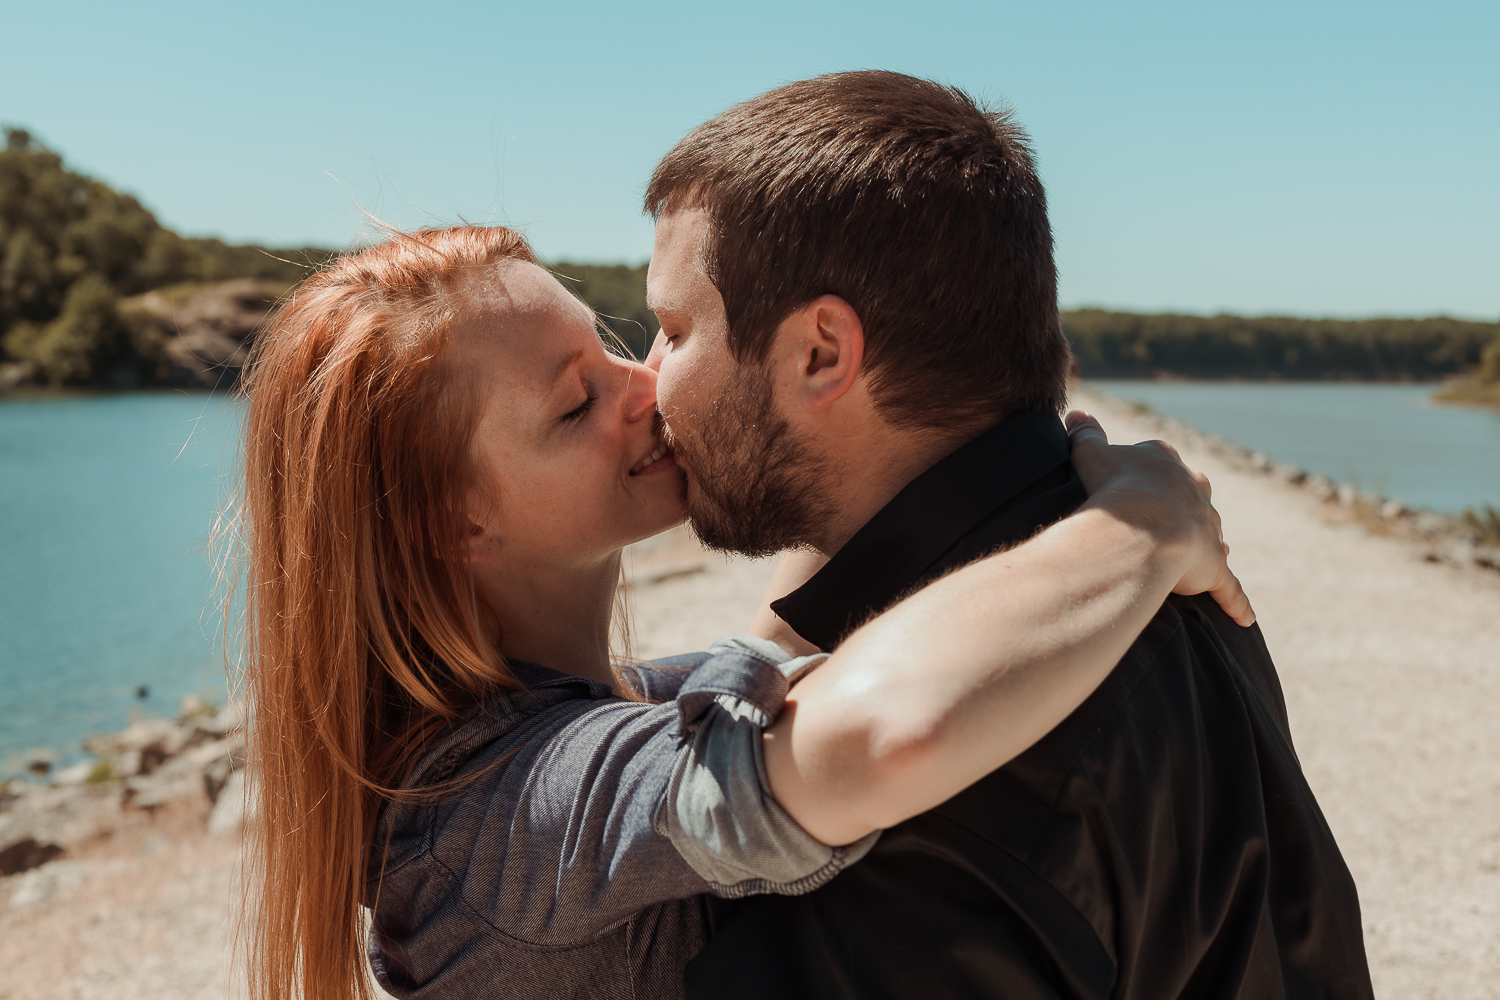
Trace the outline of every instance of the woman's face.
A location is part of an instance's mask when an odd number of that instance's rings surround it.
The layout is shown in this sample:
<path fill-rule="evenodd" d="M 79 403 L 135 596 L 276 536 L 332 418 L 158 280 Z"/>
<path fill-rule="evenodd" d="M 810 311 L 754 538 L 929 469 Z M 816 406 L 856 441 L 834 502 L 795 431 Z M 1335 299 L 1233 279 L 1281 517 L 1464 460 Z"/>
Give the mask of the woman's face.
<path fill-rule="evenodd" d="M 469 503 L 471 556 L 477 561 L 501 559 L 508 570 L 561 571 L 600 562 L 628 543 L 650 536 L 684 519 L 682 475 L 658 435 L 655 373 L 644 365 L 609 354 L 601 343 L 588 310 L 541 267 L 512 260 L 476 276 L 460 290 L 466 301 L 450 333 L 451 362 L 476 383 L 482 406 L 472 448 L 480 471 L 482 492 Z"/>

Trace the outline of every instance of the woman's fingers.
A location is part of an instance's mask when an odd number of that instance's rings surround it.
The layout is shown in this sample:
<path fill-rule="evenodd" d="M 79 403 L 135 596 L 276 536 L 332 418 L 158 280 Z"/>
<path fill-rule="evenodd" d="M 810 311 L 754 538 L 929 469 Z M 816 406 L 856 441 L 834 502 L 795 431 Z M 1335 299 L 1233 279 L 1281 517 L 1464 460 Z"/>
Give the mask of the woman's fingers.
<path fill-rule="evenodd" d="M 1090 425 L 1099 430 L 1102 435 L 1103 430 L 1097 418 L 1083 410 L 1074 409 L 1069 411 L 1064 418 L 1064 424 L 1070 434 L 1076 430 L 1085 428 Z"/>
<path fill-rule="evenodd" d="M 1229 545 L 1222 540 L 1221 522 L 1216 510 L 1208 506 L 1218 539 L 1217 544 L 1210 544 L 1206 538 L 1197 543 L 1197 555 L 1192 566 L 1184 575 L 1174 589 L 1175 593 L 1186 595 L 1208 593 L 1237 624 L 1247 627 L 1255 622 L 1256 615 L 1241 583 L 1228 565 Z"/>
<path fill-rule="evenodd" d="M 1063 419 L 1069 433 L 1072 461 L 1086 492 L 1091 496 L 1116 473 L 1119 464 L 1108 441 L 1106 433 L 1097 419 L 1083 411 L 1070 411 Z"/>
<path fill-rule="evenodd" d="M 1174 460 L 1181 462 L 1181 458 L 1175 446 L 1166 441 L 1158 439 L 1154 439 L 1138 443 L 1138 447 L 1145 447 L 1154 448 L 1165 451 Z"/>
<path fill-rule="evenodd" d="M 1082 410 L 1073 410 L 1064 419 L 1073 449 L 1073 464 L 1091 497 L 1112 480 L 1133 484 L 1125 488 L 1145 492 L 1159 510 L 1164 503 L 1180 523 L 1197 524 L 1192 531 L 1197 559 L 1175 589 L 1179 594 L 1209 593 L 1227 614 L 1241 626 L 1250 626 L 1257 618 L 1240 582 L 1228 566 L 1229 546 L 1223 542 L 1222 519 L 1211 503 L 1212 485 L 1207 476 L 1186 466 L 1174 445 L 1162 440 L 1145 441 L 1130 447 L 1110 446 L 1104 429 L 1097 419 Z M 1193 498 L 1194 489 L 1186 486 L 1185 479 L 1192 482 L 1198 496 Z"/>
<path fill-rule="evenodd" d="M 1073 447 L 1077 448 L 1080 444 L 1087 446 L 1108 446 L 1107 436 L 1098 419 L 1081 410 L 1072 410 L 1065 416 L 1064 421 Z"/>
<path fill-rule="evenodd" d="M 1243 627 L 1247 627 L 1255 623 L 1256 615 L 1246 594 L 1239 580 L 1228 568 L 1227 563 L 1220 581 L 1209 592 L 1216 602 L 1236 623 Z M 1225 550 L 1227 558 L 1227 544 Z"/>

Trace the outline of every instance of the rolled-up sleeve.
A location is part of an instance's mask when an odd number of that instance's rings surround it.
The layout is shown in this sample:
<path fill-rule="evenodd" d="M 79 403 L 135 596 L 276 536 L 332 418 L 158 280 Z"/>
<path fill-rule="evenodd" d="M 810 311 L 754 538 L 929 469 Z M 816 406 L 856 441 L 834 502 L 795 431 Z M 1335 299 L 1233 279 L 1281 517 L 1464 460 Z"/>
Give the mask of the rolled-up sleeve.
<path fill-rule="evenodd" d="M 868 850 L 875 838 L 844 847 L 825 846 L 797 825 L 771 796 L 763 762 L 762 731 L 781 713 L 791 676 L 822 658 L 791 659 L 773 642 L 734 636 L 689 659 L 679 658 L 675 700 L 655 705 L 599 697 L 553 700 L 469 759 L 462 769 L 476 777 L 435 819 L 429 856 L 454 877 L 464 908 L 507 936 L 533 945 L 564 946 L 587 938 L 650 906 L 707 892 L 731 898 L 758 893 L 798 894 L 822 885 Z M 559 687 L 589 683 L 560 677 L 527 693 L 532 699 L 558 699 Z"/>
<path fill-rule="evenodd" d="M 784 811 L 772 796 L 764 767 L 762 732 L 780 713 L 788 688 L 788 678 L 806 671 L 826 657 L 822 655 L 787 660 L 775 644 L 747 637 L 730 637 L 711 647 L 712 656 L 683 683 L 676 700 L 682 738 L 669 783 L 655 817 L 657 829 L 667 836 L 687 863 L 707 882 L 715 894 L 731 898 L 768 893 L 795 895 L 816 889 L 866 853 L 878 839 L 878 831 L 849 846 L 828 846 L 813 838 Z"/>

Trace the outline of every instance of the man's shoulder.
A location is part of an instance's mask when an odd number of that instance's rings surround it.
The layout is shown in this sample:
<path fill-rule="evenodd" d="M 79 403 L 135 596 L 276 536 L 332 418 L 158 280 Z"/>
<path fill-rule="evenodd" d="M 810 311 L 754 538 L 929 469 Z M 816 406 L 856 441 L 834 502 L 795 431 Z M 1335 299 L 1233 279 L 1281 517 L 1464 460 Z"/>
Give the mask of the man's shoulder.
<path fill-rule="evenodd" d="M 722 923 L 714 943 L 688 968 L 689 996 L 714 996 L 711 984 L 742 979 L 733 996 L 972 995 L 981 983 L 986 995 L 1053 996 L 1106 997 L 1118 990 L 1120 975 L 1181 982 L 1197 974 L 1222 939 L 1260 957 L 1227 995 L 1281 996 L 1272 980 L 1283 968 L 1310 981 L 1359 980 L 1358 907 L 1350 878 L 1287 740 L 1274 669 L 1258 629 L 1240 629 L 1207 598 L 1169 598 L 1098 691 L 1030 750 L 941 805 L 888 830 L 867 857 L 821 889 L 801 898 L 743 900 Z M 1264 919 L 1240 920 L 1254 910 Z"/>
<path fill-rule="evenodd" d="M 1258 625 L 1244 628 L 1235 623 L 1207 596 L 1170 596 L 1099 688 L 1073 713 L 1017 759 L 993 774 L 1015 785 L 1030 786 L 1036 796 L 1054 806 L 1075 782 L 1074 793 L 1090 792 L 1108 799 L 1123 766 L 1138 766 L 1160 775 L 1170 759 L 1181 775 L 1183 761 L 1204 758 L 1242 757 L 1255 752 L 1263 737 L 1256 735 L 1270 724 L 1273 738 L 1286 740 L 1285 711 L 1279 682 Z M 1134 809 L 1134 798 L 1118 804 Z"/>
<path fill-rule="evenodd" d="M 909 821 L 940 837 L 943 824 L 957 824 L 1050 878 L 1058 864 L 1087 867 L 1101 837 L 1154 825 L 1153 813 L 1170 812 L 1202 788 L 1229 774 L 1255 783 L 1266 743 L 1286 743 L 1286 758 L 1291 755 L 1279 685 L 1258 628 L 1241 629 L 1207 598 L 1173 597 L 1165 603 L 1108 677 L 1083 704 L 1026 752 L 927 814 Z"/>

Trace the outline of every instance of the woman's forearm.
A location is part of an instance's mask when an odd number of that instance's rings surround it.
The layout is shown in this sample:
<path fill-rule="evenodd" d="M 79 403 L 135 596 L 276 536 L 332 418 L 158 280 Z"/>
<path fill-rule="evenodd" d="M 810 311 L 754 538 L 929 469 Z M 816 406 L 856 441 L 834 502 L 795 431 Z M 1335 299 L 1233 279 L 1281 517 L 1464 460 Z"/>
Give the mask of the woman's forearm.
<path fill-rule="evenodd" d="M 765 735 L 765 760 L 773 795 L 804 828 L 827 844 L 847 843 L 936 806 L 1027 748 L 1075 709 L 1110 672 L 1180 580 L 1192 555 L 1192 542 L 1163 541 L 1148 518 L 1124 516 L 1099 506 L 1106 495 L 1023 545 L 979 561 L 940 579 L 853 633 L 826 662 L 792 690 L 782 714 Z"/>

